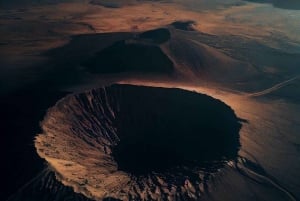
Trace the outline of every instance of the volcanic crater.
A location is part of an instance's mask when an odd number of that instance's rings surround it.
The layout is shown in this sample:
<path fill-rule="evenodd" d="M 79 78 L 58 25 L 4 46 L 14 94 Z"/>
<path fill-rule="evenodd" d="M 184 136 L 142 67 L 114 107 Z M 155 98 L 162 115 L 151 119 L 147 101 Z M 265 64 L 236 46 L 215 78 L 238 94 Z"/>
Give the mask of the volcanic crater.
<path fill-rule="evenodd" d="M 101 200 L 110 197 L 122 200 L 151 200 L 155 199 L 170 200 L 186 199 L 187 198 L 198 199 L 207 185 L 207 175 L 216 172 L 225 165 L 228 161 L 235 160 L 240 146 L 239 139 L 239 132 L 241 125 L 233 110 L 222 102 L 206 95 L 179 89 L 124 85 L 113 85 L 83 93 L 67 96 L 50 109 L 42 123 L 43 133 L 37 136 L 35 144 L 39 155 L 46 160 L 56 173 L 58 178 L 66 185 L 73 187 L 75 191 L 97 200 Z"/>

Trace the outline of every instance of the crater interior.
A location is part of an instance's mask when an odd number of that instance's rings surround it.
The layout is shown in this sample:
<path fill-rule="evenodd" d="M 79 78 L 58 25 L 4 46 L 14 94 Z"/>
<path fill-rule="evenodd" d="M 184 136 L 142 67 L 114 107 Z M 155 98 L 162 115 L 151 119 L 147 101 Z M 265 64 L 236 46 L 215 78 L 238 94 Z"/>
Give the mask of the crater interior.
<path fill-rule="evenodd" d="M 43 133 L 37 136 L 35 144 L 39 155 L 47 160 L 55 171 L 57 176 L 65 185 L 73 187 L 76 192 L 82 193 L 88 197 L 99 200 L 109 197 L 122 200 L 149 200 L 153 199 L 174 200 L 190 198 L 197 199 L 201 196 L 203 189 L 207 188 L 208 175 L 215 172 L 224 166 L 228 161 L 236 159 L 239 148 L 239 132 L 241 125 L 233 110 L 221 101 L 208 96 L 189 91 L 178 89 L 125 85 L 113 85 L 83 93 L 67 96 L 50 109 L 42 123 Z M 187 194 L 187 189 L 182 187 L 189 181 L 189 189 L 194 189 Z"/>

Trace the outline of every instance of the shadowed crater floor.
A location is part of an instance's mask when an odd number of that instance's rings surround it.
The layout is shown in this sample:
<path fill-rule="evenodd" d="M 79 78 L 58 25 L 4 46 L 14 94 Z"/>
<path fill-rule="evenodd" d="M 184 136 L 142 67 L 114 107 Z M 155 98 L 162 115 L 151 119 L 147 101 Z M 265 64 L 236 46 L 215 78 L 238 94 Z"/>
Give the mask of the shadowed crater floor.
<path fill-rule="evenodd" d="M 208 174 L 216 172 L 225 165 L 228 161 L 235 160 L 240 146 L 239 139 L 239 132 L 241 125 L 233 110 L 222 102 L 211 97 L 201 94 L 180 89 L 173 89 L 126 85 L 112 85 L 80 94 L 68 96 L 60 101 L 52 108 L 48 112 L 42 124 L 43 133 L 37 136 L 35 144 L 39 155 L 47 160 L 58 174 L 58 178 L 63 181 L 65 185 L 73 187 L 78 192 L 95 199 L 103 199 L 109 197 L 124 200 L 151 200 L 161 198 L 168 201 L 174 195 L 174 200 L 190 198 L 198 199 L 202 191 L 207 186 Z M 185 190 L 181 188 L 185 181 L 189 181 L 189 185 L 195 189 L 192 194 L 186 194 Z M 162 191 L 153 191 L 154 187 Z M 167 190 L 165 186 L 171 186 Z"/>
<path fill-rule="evenodd" d="M 168 172 L 179 167 L 187 166 L 191 168 L 202 166 L 207 166 L 208 162 L 213 162 L 233 159 L 237 156 L 237 152 L 239 147 L 239 132 L 240 126 L 234 113 L 230 108 L 220 101 L 204 95 L 177 89 L 150 88 L 140 87 L 127 87 L 120 101 L 120 110 L 117 112 L 115 125 L 120 141 L 117 146 L 113 149 L 113 154 L 118 164 L 119 169 L 134 174 L 147 174 L 152 171 L 161 172 Z"/>
<path fill-rule="evenodd" d="M 171 24 L 175 29 L 177 29 L 185 31 L 195 31 L 194 27 L 193 29 L 193 24 L 195 24 L 195 22 L 193 21 L 176 21 Z"/>

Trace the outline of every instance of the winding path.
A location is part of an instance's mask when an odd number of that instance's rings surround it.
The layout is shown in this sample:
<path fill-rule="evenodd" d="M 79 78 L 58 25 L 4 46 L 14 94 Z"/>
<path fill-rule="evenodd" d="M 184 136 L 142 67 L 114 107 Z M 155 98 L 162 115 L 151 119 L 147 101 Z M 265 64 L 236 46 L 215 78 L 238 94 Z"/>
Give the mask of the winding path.
<path fill-rule="evenodd" d="M 268 94 L 279 89 L 296 80 L 299 78 L 300 78 L 300 75 L 298 75 L 294 77 L 279 83 L 267 89 L 257 92 L 247 94 L 244 96 L 251 97 L 256 97 Z"/>

